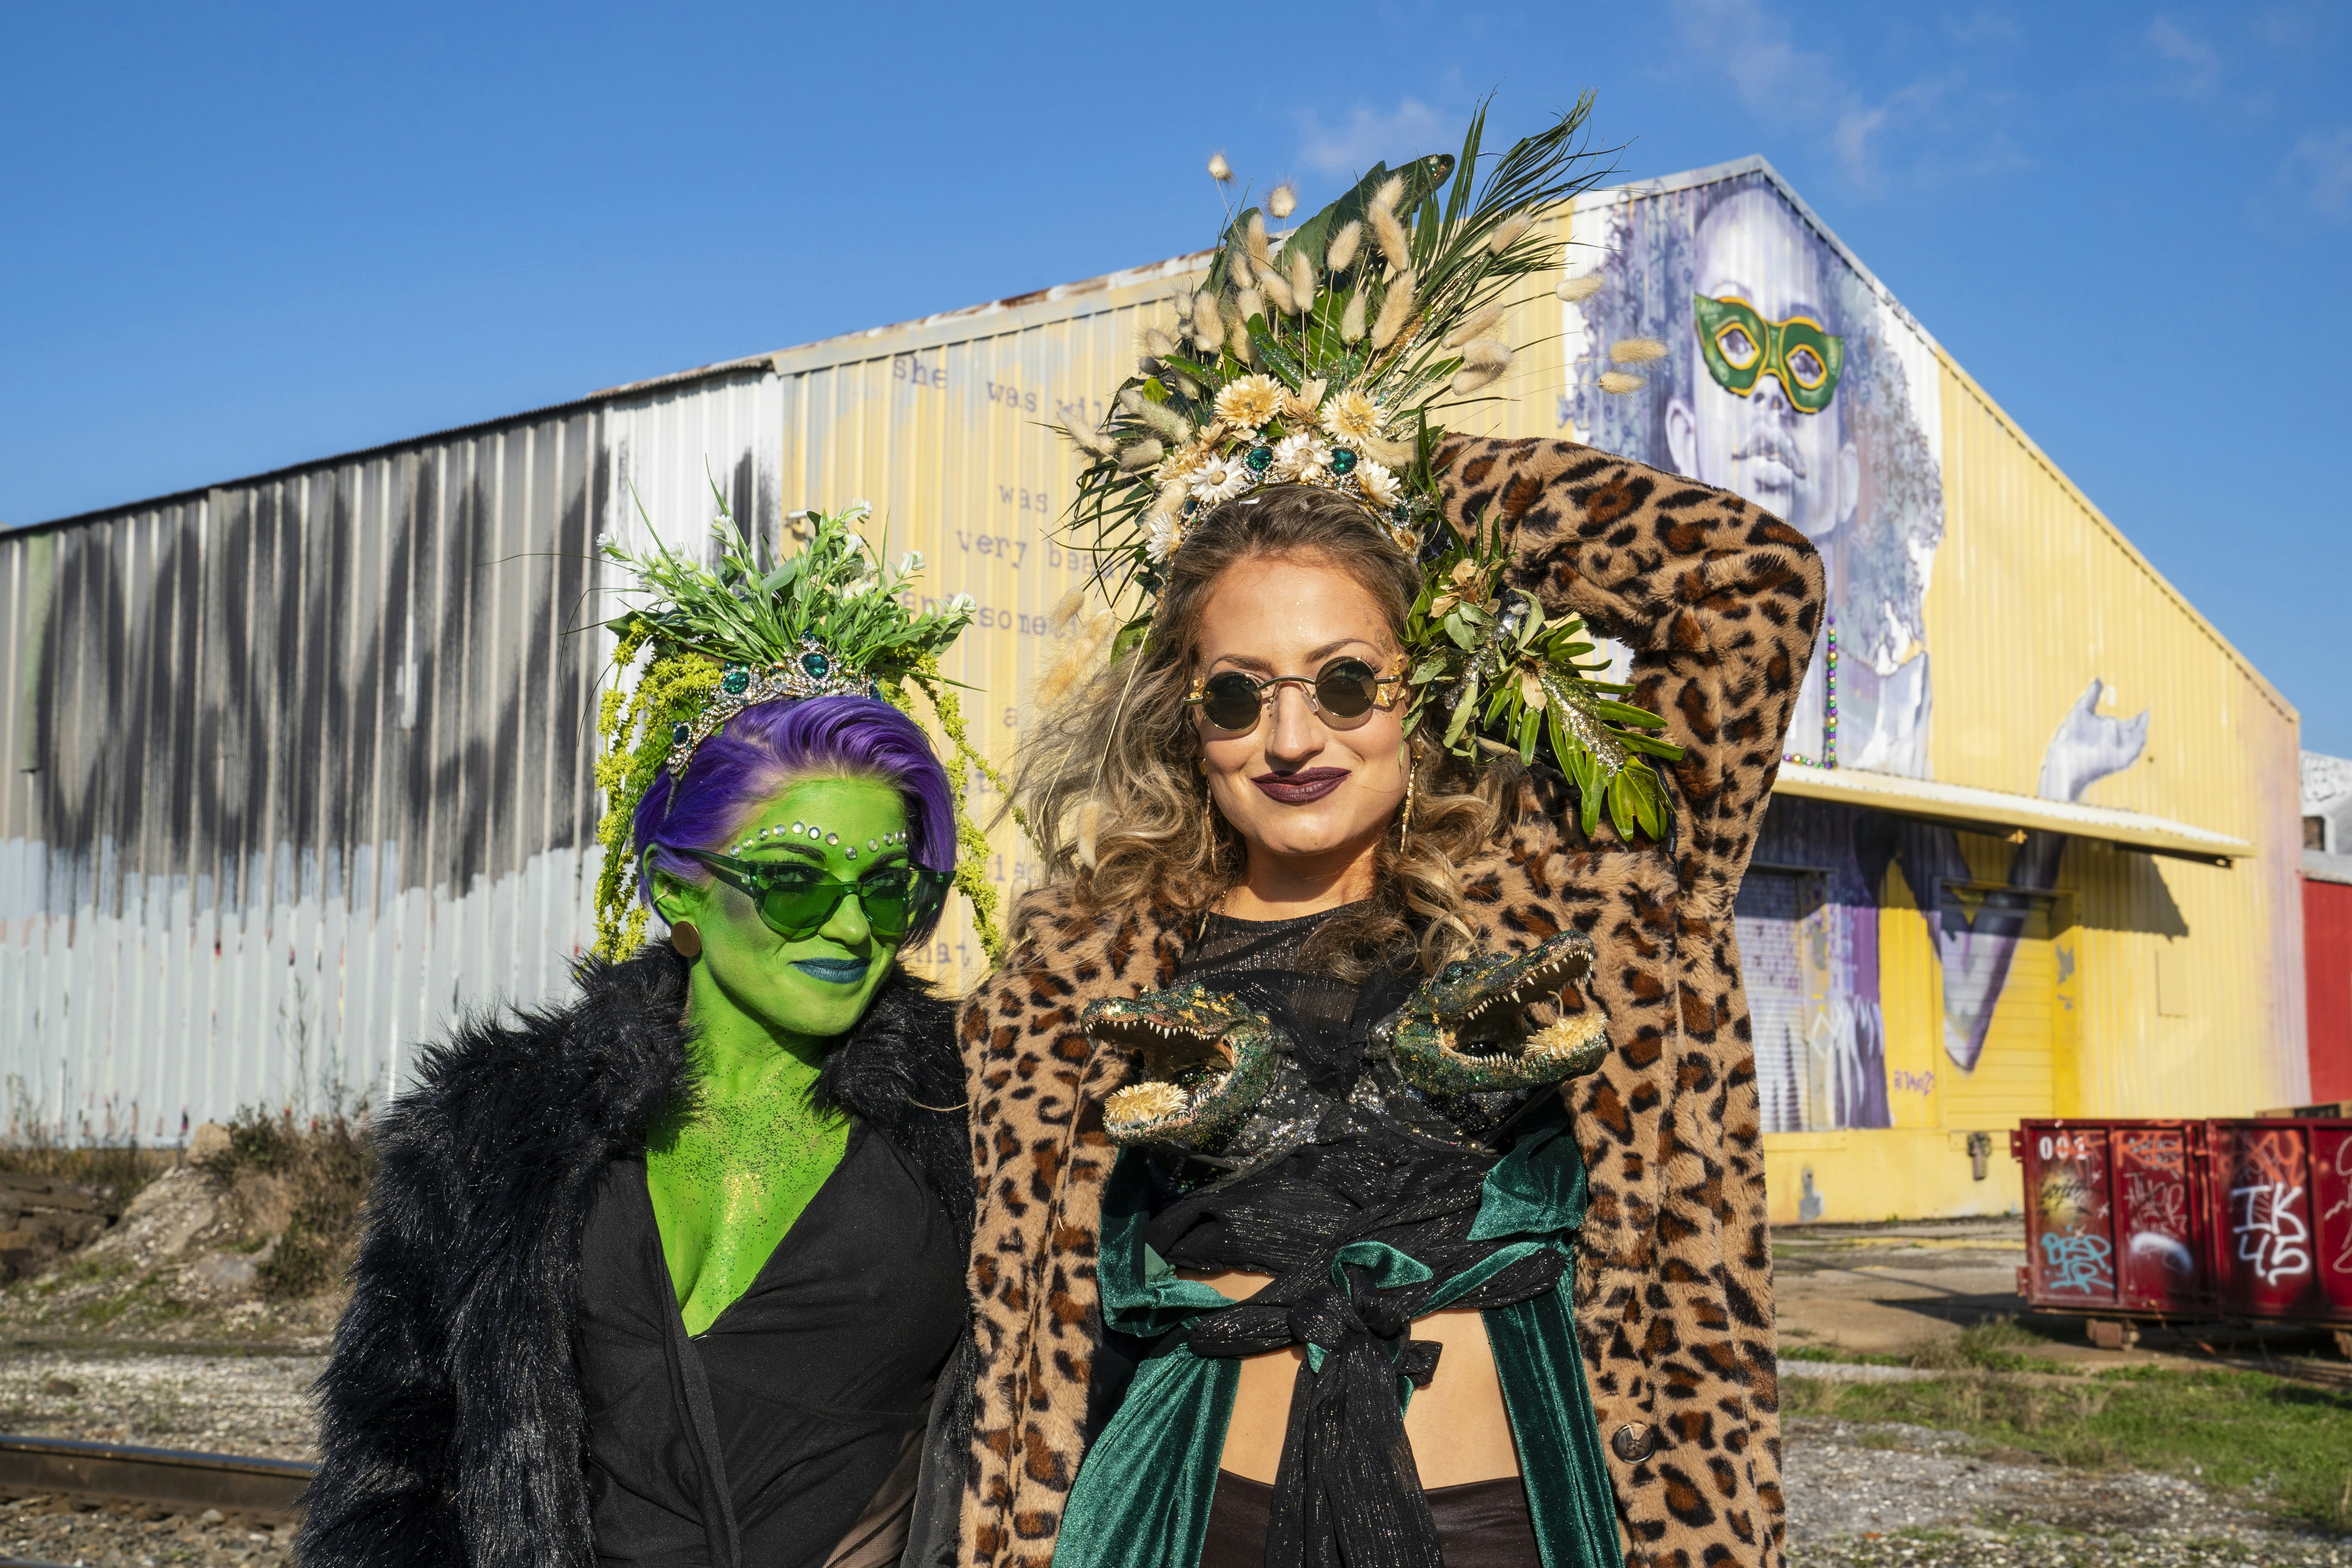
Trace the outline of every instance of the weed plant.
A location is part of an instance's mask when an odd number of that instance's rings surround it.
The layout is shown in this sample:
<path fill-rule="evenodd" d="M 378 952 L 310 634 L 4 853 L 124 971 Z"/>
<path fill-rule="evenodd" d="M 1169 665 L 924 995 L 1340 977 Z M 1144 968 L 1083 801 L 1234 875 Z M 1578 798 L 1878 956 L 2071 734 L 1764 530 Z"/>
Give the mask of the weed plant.
<path fill-rule="evenodd" d="M 239 1225 L 239 1250 L 259 1251 L 273 1236 L 277 1245 L 257 1267 L 262 1295 L 278 1300 L 312 1297 L 340 1281 L 356 1245 L 359 1218 L 373 1173 L 375 1154 L 362 1104 L 353 1111 L 299 1121 L 291 1113 L 248 1107 L 227 1124 L 228 1147 L 199 1163 L 226 1196 Z"/>

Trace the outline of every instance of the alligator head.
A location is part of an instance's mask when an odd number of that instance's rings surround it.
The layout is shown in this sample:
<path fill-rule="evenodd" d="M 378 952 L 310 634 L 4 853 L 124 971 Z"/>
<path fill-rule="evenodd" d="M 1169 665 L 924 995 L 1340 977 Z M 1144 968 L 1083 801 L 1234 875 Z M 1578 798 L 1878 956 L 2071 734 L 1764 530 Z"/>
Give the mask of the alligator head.
<path fill-rule="evenodd" d="M 1105 1131 L 1116 1143 L 1209 1142 L 1238 1124 L 1266 1092 L 1282 1055 L 1283 1038 L 1275 1024 L 1233 997 L 1195 983 L 1129 999 L 1109 999 L 1091 1004 L 1081 1016 L 1081 1026 L 1093 1042 L 1126 1051 L 1134 1058 L 1136 1070 L 1104 1103 Z"/>
<path fill-rule="evenodd" d="M 1551 1000 L 1590 973 L 1594 951 L 1589 939 L 1573 931 L 1556 935 L 1527 952 L 1448 964 L 1438 976 L 1422 984 L 1385 1030 L 1399 1069 L 1417 1089 L 1445 1094 L 1522 1089 L 1557 1082 L 1591 1071 L 1606 1055 L 1605 1022 L 1594 1009 L 1565 1014 L 1548 1026 L 1532 1027 L 1524 1012 L 1529 1005 Z"/>

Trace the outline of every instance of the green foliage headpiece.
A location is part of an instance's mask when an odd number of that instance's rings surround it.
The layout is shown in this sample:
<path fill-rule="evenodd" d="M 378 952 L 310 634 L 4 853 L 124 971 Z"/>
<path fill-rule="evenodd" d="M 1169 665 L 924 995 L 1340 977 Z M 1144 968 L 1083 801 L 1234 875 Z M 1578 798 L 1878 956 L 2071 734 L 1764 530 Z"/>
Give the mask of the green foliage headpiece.
<path fill-rule="evenodd" d="M 1426 574 L 1408 625 L 1411 731 L 1430 722 L 1459 755 L 1512 752 L 1531 762 L 1541 749 L 1580 787 L 1588 833 L 1604 807 L 1620 832 L 1663 836 L 1668 817 L 1660 783 L 1643 754 L 1678 758 L 1680 750 L 1648 734 L 1664 721 L 1621 700 L 1632 689 L 1592 679 L 1606 668 L 1576 617 L 1549 620 L 1530 599 L 1501 587 L 1502 541 L 1457 539 L 1446 522 L 1434 463 L 1444 409 L 1478 401 L 1512 363 L 1513 349 L 1497 338 L 1515 284 L 1559 269 L 1560 247 L 1537 221 L 1605 174 L 1582 144 L 1590 96 L 1549 128 L 1503 152 L 1476 183 L 1486 109 L 1474 115 L 1460 156 L 1425 155 L 1393 171 L 1378 164 L 1350 191 L 1286 235 L 1268 235 L 1265 217 L 1287 218 L 1295 205 L 1286 185 L 1229 221 L 1204 277 L 1175 297 L 1175 333 L 1147 328 L 1140 366 L 1118 392 L 1108 424 L 1064 427 L 1087 459 L 1065 529 L 1095 557 L 1097 581 L 1114 600 L 1139 589 L 1146 605 L 1114 645 L 1117 658 L 1148 637 L 1163 569 L 1200 515 L 1264 485 L 1307 485 L 1346 495 L 1365 506 Z M 1231 178 L 1220 157 L 1210 173 Z"/>
<path fill-rule="evenodd" d="M 715 570 L 657 542 L 642 554 L 607 538 L 604 554 L 632 575 L 649 602 L 612 622 L 616 674 L 651 654 L 633 690 L 615 680 L 600 699 L 597 778 L 607 803 L 597 834 L 604 858 L 596 892 L 598 953 L 622 958 L 642 942 L 647 914 L 638 894 L 633 828 L 636 805 L 664 770 L 681 780 L 698 747 L 736 714 L 755 704 L 831 695 L 874 696 L 915 717 L 911 693 L 921 691 L 954 750 L 949 772 L 957 823 L 956 884 L 972 902 L 976 932 L 992 960 L 1003 946 L 995 921 L 996 893 L 984 879 L 985 840 L 966 807 L 966 766 L 996 777 L 971 744 L 952 685 L 940 676 L 939 659 L 973 617 L 973 602 L 963 594 L 919 615 L 900 598 L 923 565 L 919 552 L 908 552 L 894 567 L 877 558 L 856 528 L 869 513 L 862 501 L 836 513 L 803 513 L 803 550 L 766 571 L 755 563 L 722 497 L 713 531 L 718 545 Z"/>

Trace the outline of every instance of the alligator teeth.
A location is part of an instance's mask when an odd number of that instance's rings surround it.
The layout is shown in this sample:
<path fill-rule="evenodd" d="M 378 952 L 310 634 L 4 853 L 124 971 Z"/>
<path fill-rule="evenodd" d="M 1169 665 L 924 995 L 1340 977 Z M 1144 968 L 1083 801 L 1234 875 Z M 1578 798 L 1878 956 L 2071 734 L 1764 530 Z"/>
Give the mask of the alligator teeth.
<path fill-rule="evenodd" d="M 1566 1016 L 1531 1036 L 1526 1042 L 1525 1054 L 1530 1057 L 1561 1057 L 1571 1056 L 1590 1044 L 1603 1032 L 1604 1023 L 1596 1013 L 1584 1013 Z"/>

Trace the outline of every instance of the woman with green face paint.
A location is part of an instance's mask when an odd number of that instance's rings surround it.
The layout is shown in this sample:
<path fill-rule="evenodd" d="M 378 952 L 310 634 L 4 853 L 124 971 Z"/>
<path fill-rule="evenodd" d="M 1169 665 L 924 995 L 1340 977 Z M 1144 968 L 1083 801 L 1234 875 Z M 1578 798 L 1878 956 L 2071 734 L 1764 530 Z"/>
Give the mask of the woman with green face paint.
<path fill-rule="evenodd" d="M 652 644 L 632 706 L 607 706 L 605 933 L 572 1007 L 469 1027 L 435 1052 L 386 1121 L 383 1164 L 322 1397 L 322 1462 L 302 1532 L 305 1562 L 878 1565 L 928 1553 L 953 1532 L 958 1458 L 969 1407 L 967 1262 L 973 1198 L 962 1074 L 949 1004 L 898 967 L 940 917 L 962 826 L 959 792 L 919 727 L 878 692 L 922 685 L 954 731 L 953 704 L 930 676 L 969 610 L 910 616 L 845 526 L 822 518 L 807 552 L 764 575 L 736 556 L 714 574 L 663 552 L 632 564 L 668 603 L 619 624 L 623 661 Z M 711 625 L 765 627 L 766 637 L 710 638 Z M 648 911 L 667 922 L 667 941 L 637 945 Z"/>

